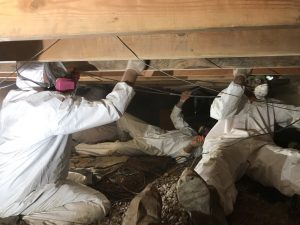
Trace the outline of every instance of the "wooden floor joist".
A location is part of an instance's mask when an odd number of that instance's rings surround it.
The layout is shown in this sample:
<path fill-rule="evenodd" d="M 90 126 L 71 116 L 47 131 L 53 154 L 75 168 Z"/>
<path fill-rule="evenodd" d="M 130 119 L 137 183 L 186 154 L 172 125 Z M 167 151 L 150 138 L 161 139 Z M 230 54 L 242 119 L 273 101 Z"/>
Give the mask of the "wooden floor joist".
<path fill-rule="evenodd" d="M 160 70 L 168 71 L 174 76 L 189 80 L 217 80 L 224 81 L 232 79 L 232 68 L 254 68 L 253 74 L 264 74 L 299 75 L 300 59 L 300 2 L 293 0 L 280 1 L 276 0 L 255 0 L 251 1 L 239 0 L 224 1 L 214 0 L 207 1 L 201 0 L 176 0 L 154 1 L 118 0 L 111 2 L 100 0 L 72 1 L 57 0 L 53 1 L 35 0 L 29 0 L 11 1 L 5 0 L 0 2 L 1 12 L 0 21 L 0 62 L 21 61 L 41 61 L 45 62 L 62 61 L 84 70 L 95 67 L 86 67 L 86 61 L 96 61 L 96 67 L 100 70 L 96 73 L 101 76 L 101 72 L 109 71 L 108 77 L 120 78 L 129 59 L 136 59 L 133 52 L 137 54 L 141 59 L 149 59 L 152 72 L 148 72 L 147 77 L 139 77 L 139 82 L 173 82 L 172 77 L 166 78 L 153 71 Z M 3 78 L 15 70 L 15 62 L 11 63 L 0 63 L 0 72 Z M 82 80 L 96 82 L 91 78 L 83 76 Z M 118 75 L 109 73 L 119 71 Z M 34 57 L 37 53 L 41 53 L 38 57 Z"/>
<path fill-rule="evenodd" d="M 127 35 L 119 36 L 140 58 L 147 59 L 179 59 L 202 58 L 233 57 L 248 57 L 271 56 L 287 56 L 300 55 L 300 28 L 291 28 L 287 29 L 261 29 L 241 30 L 203 31 L 183 33 L 136 35 Z M 8 42 L 0 42 L 0 61 L 13 61 L 30 60 L 36 54 L 44 49 L 47 51 L 32 60 L 47 61 L 92 61 L 115 60 L 123 60 L 134 59 L 135 57 L 114 35 L 104 35 L 95 37 L 83 38 L 63 39 L 48 49 L 55 40 L 30 41 Z"/>
<path fill-rule="evenodd" d="M 154 70 L 194 70 L 204 70 L 209 68 L 213 69 L 236 68 L 296 68 L 300 67 L 300 56 L 282 56 L 280 57 L 249 57 L 227 58 L 209 58 L 187 59 L 169 59 L 151 60 L 149 63 L 151 67 L 150 68 Z M 97 66 L 99 71 L 124 71 L 127 65 L 127 61 L 120 61 L 101 61 L 93 62 L 93 65 Z M 79 65 L 79 68 L 84 67 L 84 62 L 65 62 L 66 65 L 74 66 Z M 1 71 L 1 65 L 0 68 Z"/>
<path fill-rule="evenodd" d="M 141 74 L 138 78 L 138 81 L 143 82 L 157 82 L 160 80 L 165 82 L 170 81 L 178 80 L 177 78 L 186 80 L 201 81 L 228 81 L 232 80 L 233 76 L 233 69 L 203 69 L 201 70 L 182 70 L 166 71 L 163 73 L 159 71 L 153 71 L 149 74 L 142 76 Z M 92 81 L 101 83 L 113 83 L 120 80 L 124 72 L 118 71 L 105 71 L 107 72 L 100 71 L 82 71 L 80 81 L 84 82 L 88 81 Z M 281 75 L 282 77 L 300 75 L 300 67 L 296 68 L 273 68 L 253 69 L 251 72 L 252 75 L 271 75 L 276 76 Z M 9 80 L 15 80 L 16 74 L 8 73 L 0 73 L 0 79 L 5 78 Z"/>
<path fill-rule="evenodd" d="M 276 0 L 254 0 L 250 1 L 238 0 L 223 1 L 217 0 L 176 0 L 154 1 L 116 0 L 109 2 L 105 0 L 68 1 L 62 0 L 51 1 L 39 0 L 22 0 L 16 1 L 4 0 L 0 2 L 1 11 L 0 18 L 0 39 L 5 40 L 23 40 L 53 38 L 64 38 L 70 36 L 103 34 L 112 33 L 139 33 L 206 29 L 225 28 L 258 27 L 299 26 L 300 22 L 299 18 L 300 6 L 299 1 L 291 0 L 280 1 Z"/>
<path fill-rule="evenodd" d="M 187 70 L 191 70 L 204 71 L 208 69 L 221 69 L 244 68 L 266 68 L 268 71 L 268 73 L 277 68 L 281 70 L 285 68 L 292 72 L 294 67 L 297 71 L 300 66 L 300 56 L 291 56 L 289 57 L 273 57 L 231 58 L 219 58 L 197 59 L 184 59 L 168 60 L 170 59 L 162 60 L 152 60 L 149 62 L 150 66 L 149 70 L 161 70 L 166 71 Z M 98 70 L 103 72 L 124 71 L 127 65 L 127 61 L 98 61 L 93 64 L 97 65 Z M 81 71 L 93 71 L 97 70 L 96 68 L 87 62 L 64 62 L 65 66 L 75 68 Z M 16 62 L 0 62 L 0 73 L 10 73 L 16 70 Z M 29 62 L 23 62 L 26 63 L 31 63 Z"/>

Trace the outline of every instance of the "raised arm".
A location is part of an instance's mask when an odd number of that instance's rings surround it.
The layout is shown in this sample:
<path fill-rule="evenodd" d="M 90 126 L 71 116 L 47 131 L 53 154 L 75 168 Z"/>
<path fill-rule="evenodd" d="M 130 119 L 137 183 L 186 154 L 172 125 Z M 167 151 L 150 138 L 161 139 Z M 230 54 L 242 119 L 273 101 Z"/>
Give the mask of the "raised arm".
<path fill-rule="evenodd" d="M 57 110 L 53 116 L 56 116 L 52 120 L 57 122 L 53 126 L 53 133 L 57 135 L 60 134 L 68 134 L 76 132 L 98 126 L 104 125 L 115 121 L 119 119 L 124 112 L 127 106 L 134 95 L 133 88 L 124 82 L 118 83 L 110 94 L 108 94 L 106 98 L 98 101 L 88 101 L 82 97 L 72 98 L 71 96 L 67 97 L 61 101 L 57 102 Z"/>
<path fill-rule="evenodd" d="M 143 61 L 137 60 L 139 61 L 129 61 L 125 72 L 121 80 L 121 82 L 117 83 L 112 92 L 104 99 L 92 102 L 80 97 L 74 98 L 70 96 L 65 98 L 61 101 L 55 101 L 58 106 L 54 116 L 56 117 L 57 124 L 54 124 L 53 130 L 55 134 L 65 134 L 72 133 L 113 122 L 119 119 L 124 113 L 134 94 L 134 89 L 130 86 L 135 83 L 137 76 L 142 73 L 145 66 Z"/>
<path fill-rule="evenodd" d="M 189 124 L 184 121 L 182 113 L 182 107 L 185 101 L 190 97 L 191 93 L 191 91 L 186 91 L 182 92 L 180 99 L 176 105 L 173 108 L 172 112 L 170 116 L 171 120 L 172 121 L 175 128 L 178 129 L 182 129 L 188 127 L 190 127 Z"/>
<path fill-rule="evenodd" d="M 210 112 L 210 116 L 215 119 L 219 120 L 229 118 L 235 115 L 237 111 L 238 106 L 243 96 L 245 87 L 244 88 L 245 75 L 243 74 L 246 74 L 248 70 L 244 70 L 238 69 L 240 70 L 234 70 L 234 79 L 227 88 L 222 91 L 219 93 L 217 98 L 215 98 L 211 106 Z"/>

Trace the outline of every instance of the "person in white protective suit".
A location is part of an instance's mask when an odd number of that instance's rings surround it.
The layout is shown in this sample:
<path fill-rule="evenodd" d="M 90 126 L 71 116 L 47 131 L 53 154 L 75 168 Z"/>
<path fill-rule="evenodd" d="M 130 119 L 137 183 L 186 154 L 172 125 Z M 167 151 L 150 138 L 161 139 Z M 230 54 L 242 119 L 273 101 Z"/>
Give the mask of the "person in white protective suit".
<path fill-rule="evenodd" d="M 127 113 L 124 114 L 116 123 L 114 131 L 115 135 L 110 135 L 118 138 L 121 141 L 111 142 L 106 142 L 95 144 L 88 144 L 82 143 L 75 146 L 75 148 L 78 153 L 87 154 L 98 156 L 105 155 L 139 155 L 144 154 L 160 156 L 170 156 L 177 159 L 178 162 L 182 162 L 191 156 L 198 156 L 202 151 L 202 144 L 204 140 L 204 135 L 198 135 L 196 131 L 189 126 L 189 124 L 184 121 L 182 113 L 182 106 L 186 100 L 190 97 L 191 91 L 186 91 L 181 94 L 179 102 L 174 107 L 170 116 L 176 130 L 167 131 L 155 126 L 149 124 Z M 78 141 L 81 135 L 85 135 L 83 131 L 75 135 Z M 107 127 L 106 126 L 105 130 L 112 129 Z"/>
<path fill-rule="evenodd" d="M 52 80 L 55 76 L 63 76 L 68 74 L 64 67 L 61 63 L 26 63 L 22 65 L 18 72 L 16 83 L 20 90 L 13 90 L 9 92 L 3 102 L 0 117 L 0 217 L 23 216 L 23 220 L 31 224 L 91 224 L 96 223 L 104 217 L 110 208 L 110 202 L 103 194 L 82 184 L 67 179 L 70 153 L 71 149 L 70 134 L 75 132 L 113 122 L 120 118 L 135 93 L 131 86 L 135 81 L 137 76 L 144 68 L 143 62 L 129 61 L 127 69 L 122 78 L 121 82 L 117 83 L 112 91 L 106 98 L 91 102 L 81 97 L 73 96 L 70 92 L 66 93 L 47 90 L 41 87 L 50 86 L 49 72 Z"/>
<path fill-rule="evenodd" d="M 197 217 L 201 216 L 208 217 L 213 224 L 226 224 L 225 215 L 229 214 L 233 211 L 237 193 L 235 185 L 235 181 L 241 177 L 245 173 L 257 181 L 266 186 L 273 186 L 283 194 L 289 196 L 300 195 L 300 155 L 299 151 L 289 148 L 282 148 L 274 144 L 272 138 L 275 123 L 284 127 L 290 125 L 300 129 L 300 107 L 269 102 L 266 98 L 268 91 L 268 86 L 263 79 L 250 79 L 245 76 L 249 71 L 244 69 L 238 69 L 234 71 L 235 78 L 226 89 L 219 93 L 219 97 L 214 100 L 211 106 L 211 117 L 218 120 L 217 124 L 211 129 L 206 138 L 203 147 L 203 157 L 194 170 L 188 169 L 185 170 L 178 182 L 177 193 L 179 200 L 185 208 Z M 195 220 L 193 224 L 203 224 L 200 222 Z"/>

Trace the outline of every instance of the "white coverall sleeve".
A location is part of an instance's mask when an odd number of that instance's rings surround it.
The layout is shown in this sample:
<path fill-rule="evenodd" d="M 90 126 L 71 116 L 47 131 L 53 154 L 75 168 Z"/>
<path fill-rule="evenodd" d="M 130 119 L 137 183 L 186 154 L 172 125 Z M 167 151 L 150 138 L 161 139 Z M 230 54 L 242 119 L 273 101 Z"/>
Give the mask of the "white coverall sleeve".
<path fill-rule="evenodd" d="M 274 104 L 275 118 L 277 124 L 283 127 L 285 127 L 293 123 L 295 124 L 291 125 L 299 130 L 300 130 L 300 121 L 296 121 L 300 119 L 300 107 L 296 107 L 292 105 L 278 104 Z"/>
<path fill-rule="evenodd" d="M 182 114 L 182 109 L 178 107 L 175 105 L 173 108 L 172 112 L 170 116 L 171 121 L 172 121 L 175 128 L 179 130 L 187 127 L 190 127 L 189 124 L 184 121 Z"/>
<path fill-rule="evenodd" d="M 118 82 L 115 86 L 112 92 L 105 97 L 107 98 L 97 101 L 88 101 L 81 97 L 75 99 L 71 97 L 67 97 L 64 101 L 60 102 L 58 108 L 56 112 L 56 122 L 53 126 L 53 132 L 55 135 L 64 134 L 69 134 L 90 128 L 107 124 L 115 121 L 119 119 L 124 113 L 134 94 L 133 88 L 124 82 Z"/>
<path fill-rule="evenodd" d="M 238 107 L 239 104 L 244 93 L 244 87 L 233 82 L 231 82 L 229 86 L 217 95 L 221 97 L 219 97 L 215 98 L 211 106 L 210 112 L 210 116 L 215 119 L 219 120 L 229 118 L 235 115 L 237 111 Z"/>

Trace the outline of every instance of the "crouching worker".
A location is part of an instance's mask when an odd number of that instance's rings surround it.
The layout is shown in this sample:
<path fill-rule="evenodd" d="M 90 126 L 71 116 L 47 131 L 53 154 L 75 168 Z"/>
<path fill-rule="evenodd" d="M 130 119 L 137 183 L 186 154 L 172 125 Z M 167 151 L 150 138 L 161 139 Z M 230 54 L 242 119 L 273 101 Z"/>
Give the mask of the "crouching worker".
<path fill-rule="evenodd" d="M 189 211 L 192 218 L 192 224 L 211 224 L 222 225 L 227 224 L 225 216 L 233 212 L 234 206 L 238 192 L 234 183 L 245 174 L 266 186 L 274 187 L 284 195 L 291 196 L 300 194 L 300 152 L 291 148 L 283 148 L 274 144 L 273 135 L 275 123 L 285 127 L 293 126 L 300 130 L 300 108 L 291 105 L 272 103 L 267 100 L 268 84 L 264 77 L 247 76 L 251 70 L 237 69 L 234 72 L 234 80 L 229 84 L 228 88 L 219 93 L 220 98 L 215 98 L 211 106 L 211 117 L 219 120 L 207 136 L 203 147 L 205 154 L 194 170 L 186 169 L 179 180 L 177 191 L 179 202 Z M 209 221 L 204 221 L 204 217 Z"/>
<path fill-rule="evenodd" d="M 110 202 L 102 193 L 83 185 L 67 179 L 70 153 L 70 134 L 82 130 L 116 121 L 121 117 L 134 94 L 133 88 L 129 85 L 134 83 L 138 74 L 144 69 L 144 64 L 140 62 L 129 62 L 127 69 L 122 78 L 121 82 L 117 83 L 111 93 L 104 99 L 98 101 L 90 102 L 81 97 L 75 97 L 69 93 L 75 88 L 77 79 L 71 76 L 61 63 L 26 63 L 19 69 L 16 84 L 21 90 L 11 90 L 4 99 L 0 116 L 0 193 L 0 218 L 22 215 L 23 220 L 30 224 L 91 224 L 96 223 L 106 215 L 110 207 Z"/>
<path fill-rule="evenodd" d="M 105 155 L 139 155 L 144 154 L 160 156 L 169 156 L 176 158 L 177 162 L 182 162 L 191 156 L 199 156 L 202 152 L 202 144 L 204 141 L 204 137 L 206 133 L 206 128 L 202 129 L 201 136 L 185 122 L 182 115 L 182 106 L 186 100 L 190 97 L 191 91 L 186 91 L 181 94 L 179 102 L 174 107 L 170 117 L 176 130 L 167 131 L 155 126 L 149 124 L 129 114 L 125 113 L 115 124 L 114 129 L 110 126 L 110 131 L 115 130 L 109 134 L 116 133 L 116 135 L 110 135 L 118 138 L 119 141 L 115 142 L 106 142 L 95 144 L 87 144 L 83 143 L 79 144 L 75 147 L 78 153 L 100 156 Z M 83 134 L 84 136 L 84 130 L 83 132 L 77 133 L 75 137 L 79 138 Z"/>

